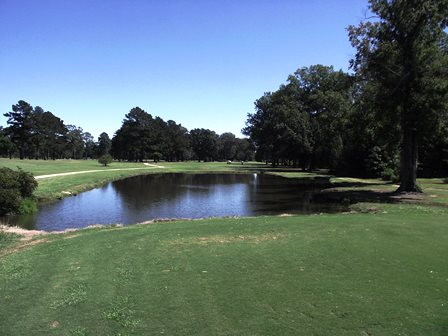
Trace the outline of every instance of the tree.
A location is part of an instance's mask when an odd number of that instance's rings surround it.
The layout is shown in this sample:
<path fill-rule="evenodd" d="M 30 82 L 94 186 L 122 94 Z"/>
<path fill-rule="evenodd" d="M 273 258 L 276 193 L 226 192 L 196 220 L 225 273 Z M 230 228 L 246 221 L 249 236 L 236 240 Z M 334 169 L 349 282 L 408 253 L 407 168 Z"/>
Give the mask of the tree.
<path fill-rule="evenodd" d="M 217 145 L 218 149 L 218 158 L 221 160 L 231 160 L 235 159 L 237 146 L 237 140 L 234 134 L 229 132 L 225 133 L 224 133 L 219 136 Z"/>
<path fill-rule="evenodd" d="M 70 157 L 73 159 L 79 159 L 83 157 L 84 153 L 85 146 L 83 134 L 84 134 L 83 129 L 74 125 L 67 125 L 67 136 L 66 134 L 68 152 Z"/>
<path fill-rule="evenodd" d="M 24 159 L 26 152 L 28 149 L 30 142 L 32 127 L 32 119 L 33 107 L 25 101 L 21 100 L 15 105 L 12 105 L 12 111 L 4 114 L 4 116 L 8 118 L 7 123 L 10 126 L 7 128 L 7 132 L 10 136 L 11 141 L 15 144 L 19 152 L 20 159 Z"/>
<path fill-rule="evenodd" d="M 14 144 L 11 141 L 5 130 L 0 125 L 0 156 L 8 156 L 11 158 L 15 148 Z"/>
<path fill-rule="evenodd" d="M 98 162 L 103 165 L 106 166 L 110 164 L 113 160 L 112 156 L 109 154 L 105 154 L 100 157 L 99 156 Z"/>
<path fill-rule="evenodd" d="M 153 130 L 154 120 L 150 114 L 138 107 L 134 107 L 129 113 L 125 115 L 121 128 L 117 130 L 112 140 L 112 152 L 115 157 L 120 160 L 137 161 L 141 162 L 150 156 L 150 152 L 154 150 L 154 146 L 156 139 L 156 134 Z"/>
<path fill-rule="evenodd" d="M 352 98 L 352 78 L 341 70 L 336 71 L 330 66 L 326 66 L 318 64 L 298 69 L 294 74 L 288 78 L 289 83 L 297 88 L 301 107 L 308 115 L 310 119 L 308 140 L 310 149 L 310 166 L 312 168 L 318 165 L 327 167 L 334 171 L 338 165 L 345 145 L 343 140 L 346 128 L 347 119 L 353 107 Z"/>
<path fill-rule="evenodd" d="M 371 82 L 374 88 L 377 117 L 392 125 L 398 125 L 401 136 L 400 182 L 398 191 L 409 192 L 421 191 L 416 182 L 418 153 L 418 144 L 426 133 L 430 132 L 446 109 L 448 68 L 445 30 L 448 19 L 448 2 L 444 0 L 369 0 L 369 8 L 375 16 L 375 21 L 366 21 L 348 28 L 350 40 L 357 52 L 351 64 L 360 79 Z"/>
<path fill-rule="evenodd" d="M 288 83 L 280 86 L 278 90 L 272 93 L 266 93 L 255 102 L 255 113 L 249 114 L 243 134 L 248 135 L 255 145 L 258 157 L 262 156 L 267 161 L 271 161 L 274 166 L 280 163 L 287 164 L 300 165 L 304 168 L 313 168 L 318 164 L 332 169 L 336 168 L 340 160 L 344 144 L 343 139 L 344 129 L 347 117 L 352 108 L 352 99 L 351 95 L 352 83 L 350 76 L 341 71 L 334 71 L 332 67 L 320 65 L 315 65 L 298 69 L 294 74 L 288 77 Z"/>
<path fill-rule="evenodd" d="M 166 143 L 165 152 L 166 160 L 171 161 L 184 161 L 187 157 L 187 152 L 190 145 L 190 140 L 188 130 L 180 124 L 178 124 L 172 120 L 168 120 L 166 127 Z"/>
<path fill-rule="evenodd" d="M 98 152 L 98 156 L 103 156 L 101 155 L 109 154 L 111 149 L 111 141 L 107 133 L 104 132 L 100 134 L 100 135 L 98 138 L 98 146 L 97 148 Z"/>
<path fill-rule="evenodd" d="M 212 161 L 216 158 L 217 154 L 217 144 L 218 138 L 217 134 L 213 131 L 206 129 L 200 128 L 202 129 L 194 129 L 190 131 L 192 149 L 198 161 Z"/>
<path fill-rule="evenodd" d="M 88 158 L 92 158 L 96 157 L 97 148 L 97 144 L 95 143 L 94 138 L 89 132 L 86 132 L 82 135 L 85 146 L 84 157 L 86 159 Z"/>
<path fill-rule="evenodd" d="M 239 161 L 252 161 L 254 158 L 255 149 L 252 143 L 247 139 L 243 139 L 237 138 L 236 141 L 235 159 Z"/>
<path fill-rule="evenodd" d="M 67 142 L 67 135 L 68 131 L 62 120 L 49 111 L 48 111 L 43 113 L 37 117 L 37 131 L 43 138 L 41 155 L 45 159 L 55 159 L 63 157 L 63 152 L 66 146 Z"/>
<path fill-rule="evenodd" d="M 268 92 L 254 102 L 256 112 L 247 114 L 246 127 L 242 129 L 242 134 L 249 136 L 251 140 L 255 145 L 258 159 L 265 160 L 267 164 L 273 157 L 274 130 L 272 123 L 272 116 L 271 101 L 272 93 Z"/>

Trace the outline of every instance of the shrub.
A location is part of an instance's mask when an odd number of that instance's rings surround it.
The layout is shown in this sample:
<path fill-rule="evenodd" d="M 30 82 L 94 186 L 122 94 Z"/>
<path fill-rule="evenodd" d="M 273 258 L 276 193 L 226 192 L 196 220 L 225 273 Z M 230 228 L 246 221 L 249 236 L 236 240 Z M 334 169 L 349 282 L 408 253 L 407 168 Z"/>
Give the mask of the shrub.
<path fill-rule="evenodd" d="M 4 215 L 9 213 L 13 213 L 18 211 L 24 199 L 31 197 L 33 192 L 37 186 L 37 182 L 32 175 L 21 170 L 15 171 L 8 168 L 0 168 L 0 215 Z M 24 209 L 31 209 L 30 204 L 34 200 L 30 200 L 27 204 L 24 204 Z"/>
<path fill-rule="evenodd" d="M 101 156 L 98 160 L 99 163 L 105 166 L 106 166 L 112 162 L 113 160 L 112 156 L 109 154 L 105 154 Z"/>
<path fill-rule="evenodd" d="M 24 200 L 23 198 L 17 210 L 17 213 L 22 214 L 31 214 L 37 212 L 38 209 L 36 201 L 34 198 L 25 198 Z"/>
<path fill-rule="evenodd" d="M 383 172 L 381 174 L 382 179 L 385 181 L 390 181 L 394 182 L 394 183 L 399 181 L 398 175 L 396 171 L 392 168 L 388 167 L 389 168 L 385 168 Z"/>
<path fill-rule="evenodd" d="M 4 215 L 12 212 L 16 212 L 18 209 L 21 203 L 21 199 L 20 192 L 16 189 L 6 189 L 0 188 L 0 215 Z"/>
<path fill-rule="evenodd" d="M 37 182 L 31 173 L 27 172 L 25 172 L 19 168 L 18 175 L 18 181 L 20 185 L 20 192 L 22 197 L 31 197 L 38 184 Z"/>

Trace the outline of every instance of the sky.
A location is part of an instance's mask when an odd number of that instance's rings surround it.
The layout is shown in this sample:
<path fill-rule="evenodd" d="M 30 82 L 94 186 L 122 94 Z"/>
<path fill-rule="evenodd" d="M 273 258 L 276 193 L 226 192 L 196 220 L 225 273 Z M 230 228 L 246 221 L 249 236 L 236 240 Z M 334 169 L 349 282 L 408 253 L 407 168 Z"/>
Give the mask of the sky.
<path fill-rule="evenodd" d="M 0 110 L 2 114 L 11 111 L 11 106 L 21 100 L 50 111 L 68 124 L 79 126 L 96 137 L 102 132 L 107 132 L 111 138 L 131 108 L 138 106 L 154 116 L 176 121 L 190 130 L 194 128 L 208 128 L 218 133 L 231 132 L 240 137 L 248 114 L 254 112 L 254 101 L 268 91 L 274 91 L 298 68 L 315 64 L 333 65 L 336 70 L 348 71 L 349 60 L 355 54 L 348 40 L 346 26 L 359 23 L 365 15 L 368 0 L 95 0 L 0 0 Z M 6 117 L 0 116 L 0 125 L 6 126 Z"/>

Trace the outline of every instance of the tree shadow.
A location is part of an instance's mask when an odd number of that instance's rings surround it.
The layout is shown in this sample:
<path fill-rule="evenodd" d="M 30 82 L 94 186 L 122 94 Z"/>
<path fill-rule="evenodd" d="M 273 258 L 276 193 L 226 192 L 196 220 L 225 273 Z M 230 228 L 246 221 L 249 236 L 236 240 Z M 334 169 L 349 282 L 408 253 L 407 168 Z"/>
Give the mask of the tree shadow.
<path fill-rule="evenodd" d="M 339 202 L 347 204 L 352 204 L 365 202 L 372 203 L 398 203 L 406 201 L 407 202 L 417 202 L 423 200 L 423 195 L 417 194 L 407 194 L 397 193 L 396 191 L 380 190 L 339 190 L 331 188 L 322 190 L 321 192 L 314 195 L 315 200 L 321 202 Z"/>
<path fill-rule="evenodd" d="M 387 186 L 394 185 L 394 183 L 390 182 L 374 182 L 376 183 L 368 182 L 335 182 L 337 183 L 332 183 L 332 188 L 351 188 L 377 186 Z"/>

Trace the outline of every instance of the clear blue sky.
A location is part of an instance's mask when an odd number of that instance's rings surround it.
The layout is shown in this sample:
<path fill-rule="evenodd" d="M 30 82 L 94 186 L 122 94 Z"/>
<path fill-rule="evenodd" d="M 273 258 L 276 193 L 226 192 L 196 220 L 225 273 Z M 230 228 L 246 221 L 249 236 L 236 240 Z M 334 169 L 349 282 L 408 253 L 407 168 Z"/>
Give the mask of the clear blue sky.
<path fill-rule="evenodd" d="M 166 120 L 172 119 L 190 129 L 200 127 L 212 129 L 219 133 L 230 131 L 238 135 L 245 122 L 247 113 L 253 112 L 253 102 L 265 92 L 275 90 L 297 68 L 314 64 L 332 65 L 337 69 L 348 70 L 348 62 L 354 52 L 349 43 L 345 28 L 350 24 L 357 24 L 364 16 L 367 6 L 366 0 L 101 0 L 0 0 L 0 110 L 2 114 L 11 110 L 11 105 L 22 99 L 34 106 L 38 105 L 60 117 L 67 124 L 76 124 L 96 137 L 104 130 L 111 136 L 120 127 L 125 114 L 133 107 L 137 106 Z M 6 118 L 0 115 L 0 125 L 6 125 Z"/>

